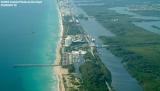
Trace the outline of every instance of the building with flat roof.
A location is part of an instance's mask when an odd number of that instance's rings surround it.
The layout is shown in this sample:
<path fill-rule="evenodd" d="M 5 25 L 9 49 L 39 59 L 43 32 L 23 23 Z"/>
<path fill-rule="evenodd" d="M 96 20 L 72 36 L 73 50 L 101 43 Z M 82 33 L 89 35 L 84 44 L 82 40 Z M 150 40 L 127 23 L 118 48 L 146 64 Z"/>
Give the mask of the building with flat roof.
<path fill-rule="evenodd" d="M 72 37 L 71 36 L 67 36 L 65 39 L 65 46 L 67 47 L 71 45 L 72 43 Z"/>

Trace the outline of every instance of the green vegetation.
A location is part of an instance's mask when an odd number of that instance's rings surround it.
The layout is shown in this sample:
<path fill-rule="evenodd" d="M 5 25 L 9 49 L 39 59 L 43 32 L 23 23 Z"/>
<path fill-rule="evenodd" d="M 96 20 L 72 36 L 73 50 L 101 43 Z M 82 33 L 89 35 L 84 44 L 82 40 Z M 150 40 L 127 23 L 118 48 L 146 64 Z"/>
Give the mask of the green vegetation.
<path fill-rule="evenodd" d="M 92 7 L 87 6 L 82 8 L 91 16 L 94 16 L 104 27 L 112 31 L 112 32 L 117 35 L 115 37 L 111 37 L 101 36 L 100 39 L 106 44 L 111 46 L 107 48 L 109 50 L 115 55 L 119 57 L 123 58 L 122 62 L 129 72 L 137 79 L 144 89 L 144 91 L 160 91 L 160 40 L 160 35 L 155 34 L 147 31 L 143 29 L 132 24 L 132 21 L 134 21 L 134 19 L 131 19 L 130 16 L 119 14 L 116 13 L 107 9 L 108 6 L 94 7 L 94 11 L 92 8 Z M 113 21 L 114 19 L 118 19 L 118 21 Z"/>
<path fill-rule="evenodd" d="M 91 53 L 88 52 L 85 56 L 85 59 L 88 60 L 88 61 L 84 63 L 84 64 L 80 66 L 80 71 L 82 76 L 83 82 L 84 87 L 85 91 L 108 91 L 108 89 L 105 82 L 107 81 L 111 86 L 111 74 L 104 65 L 101 61 L 98 56 L 93 57 Z"/>
<path fill-rule="evenodd" d="M 64 28 L 65 32 L 64 30 L 64 35 L 70 35 L 83 34 L 83 30 L 82 27 L 77 24 L 76 26 L 75 22 L 71 21 L 72 19 L 72 17 L 70 16 L 64 16 L 63 19 L 63 24 Z"/>
<path fill-rule="evenodd" d="M 107 87 L 105 83 L 105 78 L 106 80 L 105 75 L 104 73 L 103 75 L 103 70 L 100 69 L 102 68 L 98 65 L 92 62 L 86 62 L 86 63 L 82 65 L 80 69 L 81 71 L 82 77 L 84 82 L 85 90 L 88 91 L 108 91 Z"/>

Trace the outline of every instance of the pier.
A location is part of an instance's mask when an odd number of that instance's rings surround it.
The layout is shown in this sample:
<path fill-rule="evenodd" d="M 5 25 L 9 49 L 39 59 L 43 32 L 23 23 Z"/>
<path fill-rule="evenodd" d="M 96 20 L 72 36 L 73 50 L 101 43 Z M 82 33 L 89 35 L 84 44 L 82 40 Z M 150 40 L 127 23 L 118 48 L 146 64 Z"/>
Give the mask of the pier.
<path fill-rule="evenodd" d="M 15 63 L 14 68 L 25 67 L 52 67 L 59 66 L 61 65 L 49 64 L 16 64 Z"/>

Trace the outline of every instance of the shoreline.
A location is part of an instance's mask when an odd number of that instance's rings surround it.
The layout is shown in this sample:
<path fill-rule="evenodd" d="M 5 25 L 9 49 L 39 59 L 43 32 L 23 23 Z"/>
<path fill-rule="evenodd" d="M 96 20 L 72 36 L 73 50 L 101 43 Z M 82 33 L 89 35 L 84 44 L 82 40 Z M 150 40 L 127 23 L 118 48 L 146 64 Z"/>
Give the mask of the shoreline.
<path fill-rule="evenodd" d="M 58 2 L 57 0 L 57 5 L 58 17 L 59 29 L 58 27 L 59 32 L 58 35 L 58 39 L 56 51 L 56 56 L 55 65 L 60 65 L 61 57 L 60 50 L 62 46 L 61 41 L 62 41 L 63 31 L 63 27 L 62 16 Z M 60 66 L 58 66 L 54 67 L 54 76 L 55 74 L 58 81 L 57 85 L 58 83 L 57 87 L 58 85 L 57 90 L 60 91 L 65 91 L 64 83 L 63 80 L 63 76 L 64 74 L 68 74 L 68 70 L 63 68 Z"/>

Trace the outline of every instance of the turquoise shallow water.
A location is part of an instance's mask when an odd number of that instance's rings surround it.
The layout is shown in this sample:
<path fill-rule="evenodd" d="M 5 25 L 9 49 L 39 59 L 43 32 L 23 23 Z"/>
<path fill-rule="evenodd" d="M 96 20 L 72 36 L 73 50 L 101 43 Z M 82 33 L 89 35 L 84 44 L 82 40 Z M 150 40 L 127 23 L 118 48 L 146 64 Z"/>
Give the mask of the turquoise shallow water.
<path fill-rule="evenodd" d="M 13 65 L 16 64 L 40 64 L 44 63 L 46 64 L 50 63 L 54 63 L 55 57 L 55 51 L 58 38 L 58 16 L 56 8 L 56 0 L 45 0 L 42 4 L 38 5 L 22 5 L 18 7 L 16 7 L 0 8 L 0 91 L 57 91 L 57 81 L 55 77 L 54 75 L 53 77 L 54 71 L 53 73 L 53 68 L 49 67 L 37 68 L 39 67 L 31 68 L 14 68 Z"/>

